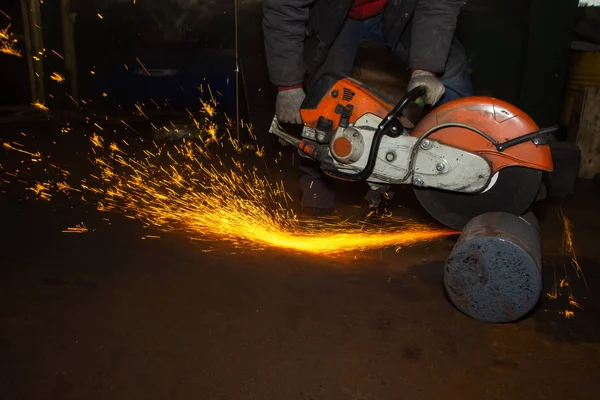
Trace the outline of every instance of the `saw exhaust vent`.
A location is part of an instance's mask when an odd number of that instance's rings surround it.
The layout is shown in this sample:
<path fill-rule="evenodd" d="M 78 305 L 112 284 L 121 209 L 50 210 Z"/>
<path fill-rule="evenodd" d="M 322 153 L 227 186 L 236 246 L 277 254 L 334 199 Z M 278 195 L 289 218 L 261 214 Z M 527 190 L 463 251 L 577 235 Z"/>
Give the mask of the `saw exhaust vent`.
<path fill-rule="evenodd" d="M 348 102 L 349 102 L 354 98 L 355 94 L 356 93 L 347 88 L 344 88 L 343 91 L 342 100 Z"/>

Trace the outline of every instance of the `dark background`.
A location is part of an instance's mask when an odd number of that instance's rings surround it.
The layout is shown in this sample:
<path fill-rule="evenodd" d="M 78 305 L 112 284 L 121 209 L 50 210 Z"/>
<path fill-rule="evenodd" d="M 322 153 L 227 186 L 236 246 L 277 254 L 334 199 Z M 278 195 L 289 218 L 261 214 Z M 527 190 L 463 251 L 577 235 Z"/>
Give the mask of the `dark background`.
<path fill-rule="evenodd" d="M 103 91 L 113 95 L 109 106 L 129 106 L 139 97 L 149 96 L 148 81 L 136 82 L 132 74 L 125 75 L 123 64 L 138 67 L 136 56 L 149 68 L 180 68 L 186 72 L 181 92 L 175 93 L 173 83 L 153 91 L 171 98 L 183 94 L 179 106 L 183 106 L 196 96 L 189 90 L 207 78 L 213 86 L 219 86 L 225 111 L 231 112 L 233 108 L 234 46 L 234 6 L 232 1 L 200 0 L 138 0 L 135 6 L 131 0 L 93 1 L 72 1 L 72 8 L 76 15 L 75 29 L 79 84 L 82 98 L 97 98 Z M 472 78 L 477 94 L 490 95 L 510 102 L 524 109 L 542 126 L 552 125 L 559 119 L 568 72 L 569 50 L 576 17 L 578 0 L 472 0 L 467 2 L 461 13 L 457 34 L 469 52 Z M 275 93 L 268 80 L 262 41 L 262 0 L 241 0 L 239 4 L 239 32 L 244 94 L 250 106 L 244 107 L 244 116 L 263 131 L 268 125 L 268 113 L 263 110 L 272 109 Z M 3 56 L 1 105 L 26 104 L 30 103 L 25 59 Z M 58 1 L 41 4 L 45 47 L 62 52 L 62 43 Z M 19 1 L 14 0 L 3 1 L 2 10 L 12 16 L 13 31 L 19 38 L 22 31 Z M 61 71 L 61 61 L 47 52 L 46 71 Z M 64 91 L 64 87 L 57 88 L 55 83 L 48 81 L 48 91 Z M 68 106 L 64 96 L 54 96 L 58 105 Z M 226 84 L 221 82 L 223 77 L 230 79 Z"/>

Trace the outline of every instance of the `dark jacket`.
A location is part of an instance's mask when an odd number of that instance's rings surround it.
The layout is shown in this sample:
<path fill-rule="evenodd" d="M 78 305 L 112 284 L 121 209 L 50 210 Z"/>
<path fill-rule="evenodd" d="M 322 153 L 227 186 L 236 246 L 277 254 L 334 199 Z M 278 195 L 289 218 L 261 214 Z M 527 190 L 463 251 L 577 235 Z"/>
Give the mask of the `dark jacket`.
<path fill-rule="evenodd" d="M 324 61 L 330 48 L 344 23 L 353 0 L 265 0 L 264 9 L 263 25 L 267 63 L 271 80 L 276 86 L 291 86 L 303 83 L 307 76 L 313 75 Z M 464 0 L 389 0 L 384 12 L 384 35 L 387 45 L 394 51 L 398 45 L 410 49 L 408 68 L 425 70 L 437 73 L 443 73 L 456 27 L 457 17 Z"/>

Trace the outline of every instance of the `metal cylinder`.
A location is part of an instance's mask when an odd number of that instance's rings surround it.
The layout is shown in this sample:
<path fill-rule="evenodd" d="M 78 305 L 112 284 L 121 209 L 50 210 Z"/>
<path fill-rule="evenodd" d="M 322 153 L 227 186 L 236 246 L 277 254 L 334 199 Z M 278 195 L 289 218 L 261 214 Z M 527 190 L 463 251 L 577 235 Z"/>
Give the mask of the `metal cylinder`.
<path fill-rule="evenodd" d="M 446 264 L 444 271 L 444 285 L 451 300 L 457 308 L 465 314 L 477 320 L 493 323 L 505 323 L 520 319 L 533 309 L 538 301 L 542 290 L 541 251 L 541 243 L 538 223 L 534 215 L 530 213 L 521 217 L 505 213 L 496 212 L 481 215 L 474 218 L 466 225 Z"/>

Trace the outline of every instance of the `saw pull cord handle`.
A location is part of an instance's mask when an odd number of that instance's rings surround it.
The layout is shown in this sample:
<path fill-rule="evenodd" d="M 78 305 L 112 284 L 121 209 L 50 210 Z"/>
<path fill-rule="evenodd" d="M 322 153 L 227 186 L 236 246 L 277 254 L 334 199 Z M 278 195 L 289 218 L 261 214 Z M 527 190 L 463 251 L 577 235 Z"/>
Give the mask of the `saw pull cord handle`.
<path fill-rule="evenodd" d="M 382 138 L 384 134 L 388 134 L 388 130 L 393 123 L 393 120 L 399 116 L 408 105 L 426 94 L 426 90 L 424 86 L 420 86 L 413 89 L 402 98 L 378 126 L 373 136 L 373 140 L 370 149 L 367 163 L 364 169 L 357 173 L 347 173 L 332 169 L 322 169 L 326 174 L 339 179 L 350 181 L 357 181 L 366 180 L 371 174 L 374 169 Z"/>

